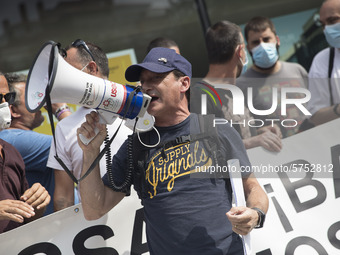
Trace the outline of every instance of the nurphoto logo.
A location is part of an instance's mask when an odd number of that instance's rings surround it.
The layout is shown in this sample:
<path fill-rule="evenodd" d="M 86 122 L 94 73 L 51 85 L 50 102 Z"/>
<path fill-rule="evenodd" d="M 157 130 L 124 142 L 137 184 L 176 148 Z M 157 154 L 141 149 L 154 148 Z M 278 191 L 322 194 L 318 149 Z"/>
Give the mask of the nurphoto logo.
<path fill-rule="evenodd" d="M 216 89 L 221 89 L 230 91 L 232 98 L 232 115 L 245 115 L 245 107 L 247 106 L 250 112 L 256 116 L 268 116 L 274 113 L 279 106 L 281 116 L 287 116 L 287 109 L 294 107 L 300 111 L 306 116 L 311 116 L 311 113 L 307 109 L 305 105 L 311 98 L 311 94 L 308 89 L 299 87 L 282 87 L 279 94 L 277 87 L 272 87 L 271 94 L 272 103 L 270 109 L 255 109 L 253 101 L 253 87 L 247 87 L 247 100 L 245 100 L 245 96 L 240 88 L 234 85 L 226 84 L 221 85 L 217 84 L 213 86 L 204 83 L 200 90 L 201 114 L 204 115 L 208 114 L 208 96 L 215 106 L 223 107 L 221 97 Z M 225 124 L 230 123 L 231 126 L 236 124 L 245 126 L 247 125 L 251 127 L 261 127 L 269 123 L 273 126 L 279 124 L 284 127 L 294 127 L 298 125 L 297 120 L 290 118 L 270 118 L 266 119 L 262 118 L 260 119 L 251 119 L 246 121 L 245 118 L 241 121 L 236 122 L 232 120 L 218 119 L 214 119 L 214 126 L 218 124 Z M 300 98 L 289 98 L 289 94 L 300 94 Z"/>

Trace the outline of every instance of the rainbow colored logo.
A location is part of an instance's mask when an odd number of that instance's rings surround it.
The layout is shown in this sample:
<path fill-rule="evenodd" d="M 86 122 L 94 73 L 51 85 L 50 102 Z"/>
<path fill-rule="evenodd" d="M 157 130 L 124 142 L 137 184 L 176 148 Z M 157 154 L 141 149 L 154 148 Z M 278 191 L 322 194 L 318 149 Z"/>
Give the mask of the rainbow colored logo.
<path fill-rule="evenodd" d="M 220 96 L 219 97 L 218 93 L 213 86 L 203 83 L 200 83 L 205 86 L 206 86 L 208 89 L 206 89 L 204 88 L 199 88 L 203 91 L 209 95 L 213 101 L 215 105 L 216 106 L 217 106 L 217 102 L 215 98 L 215 96 L 218 100 L 221 106 L 222 106 L 222 102 Z M 209 91 L 209 88 L 212 92 Z"/>

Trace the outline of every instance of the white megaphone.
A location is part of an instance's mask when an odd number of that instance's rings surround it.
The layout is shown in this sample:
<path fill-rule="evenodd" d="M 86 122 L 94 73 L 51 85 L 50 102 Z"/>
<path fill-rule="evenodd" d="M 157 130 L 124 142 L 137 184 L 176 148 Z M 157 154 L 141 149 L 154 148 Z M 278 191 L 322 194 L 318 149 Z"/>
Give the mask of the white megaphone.
<path fill-rule="evenodd" d="M 49 94 L 52 103 L 62 103 L 62 102 L 79 105 L 98 110 L 103 122 L 111 125 L 118 115 L 123 118 L 133 119 L 137 117 L 143 117 L 151 100 L 151 97 L 137 90 L 132 86 L 125 86 L 114 82 L 90 75 L 79 70 L 67 63 L 59 53 L 58 44 L 50 40 L 42 47 L 29 71 L 25 94 L 26 107 L 29 112 L 36 112 L 46 103 L 46 95 Z"/>

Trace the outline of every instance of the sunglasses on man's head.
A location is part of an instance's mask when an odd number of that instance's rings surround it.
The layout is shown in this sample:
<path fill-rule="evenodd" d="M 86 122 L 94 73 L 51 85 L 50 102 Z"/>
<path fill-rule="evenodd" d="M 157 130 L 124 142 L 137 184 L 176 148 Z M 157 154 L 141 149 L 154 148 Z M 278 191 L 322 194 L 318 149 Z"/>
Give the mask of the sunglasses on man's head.
<path fill-rule="evenodd" d="M 95 59 L 92 53 L 87 45 L 83 40 L 79 39 L 78 39 L 73 42 L 72 42 L 71 46 L 77 48 L 80 46 L 82 46 L 85 50 L 91 57 L 94 62 L 95 62 Z M 67 50 L 64 48 L 59 48 L 59 52 L 62 57 L 65 58 L 67 57 Z"/>
<path fill-rule="evenodd" d="M 91 57 L 94 62 L 95 62 L 95 59 L 89 48 L 86 43 L 82 40 L 80 39 L 78 39 L 74 41 L 71 45 L 74 47 L 79 48 L 77 47 L 82 46 Z"/>
<path fill-rule="evenodd" d="M 8 104 L 13 104 L 14 102 L 16 93 L 14 92 L 11 92 L 7 93 L 0 93 L 0 102 L 4 101 L 3 100 L 3 97 L 7 103 L 8 101 Z"/>

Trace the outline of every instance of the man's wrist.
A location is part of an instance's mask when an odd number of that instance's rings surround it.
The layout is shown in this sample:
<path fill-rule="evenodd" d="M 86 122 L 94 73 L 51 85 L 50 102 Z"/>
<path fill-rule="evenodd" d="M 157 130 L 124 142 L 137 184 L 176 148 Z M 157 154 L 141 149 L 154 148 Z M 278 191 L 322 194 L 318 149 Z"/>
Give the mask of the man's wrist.
<path fill-rule="evenodd" d="M 266 216 L 264 212 L 260 209 L 256 207 L 252 207 L 254 208 L 250 208 L 254 210 L 258 213 L 258 220 L 256 226 L 253 228 L 262 228 L 265 220 L 265 216 Z"/>
<path fill-rule="evenodd" d="M 59 107 L 54 114 L 57 119 L 59 120 L 60 116 L 64 113 L 66 112 L 70 112 L 70 107 L 69 109 L 68 105 L 64 105 L 60 107 Z"/>

